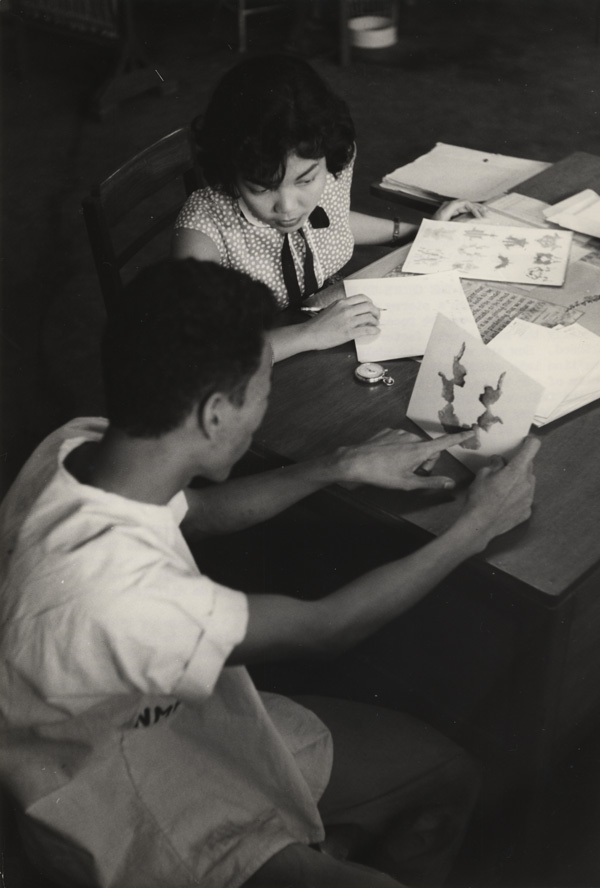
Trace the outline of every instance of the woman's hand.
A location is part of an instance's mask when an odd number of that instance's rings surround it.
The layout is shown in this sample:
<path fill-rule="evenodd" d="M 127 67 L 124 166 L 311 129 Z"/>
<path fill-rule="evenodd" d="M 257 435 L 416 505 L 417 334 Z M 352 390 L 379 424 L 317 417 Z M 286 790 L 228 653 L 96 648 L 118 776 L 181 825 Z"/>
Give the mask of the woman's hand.
<path fill-rule="evenodd" d="M 485 207 L 480 204 L 465 200 L 458 199 L 445 202 L 441 205 L 432 218 L 439 221 L 447 221 L 460 214 L 470 213 L 476 217 L 483 217 L 486 213 Z"/>
<path fill-rule="evenodd" d="M 358 294 L 353 296 L 340 299 L 319 312 L 318 316 L 308 322 L 313 348 L 319 350 L 325 349 L 342 344 L 357 337 L 375 336 L 379 330 L 379 321 L 380 311 L 366 295 Z"/>

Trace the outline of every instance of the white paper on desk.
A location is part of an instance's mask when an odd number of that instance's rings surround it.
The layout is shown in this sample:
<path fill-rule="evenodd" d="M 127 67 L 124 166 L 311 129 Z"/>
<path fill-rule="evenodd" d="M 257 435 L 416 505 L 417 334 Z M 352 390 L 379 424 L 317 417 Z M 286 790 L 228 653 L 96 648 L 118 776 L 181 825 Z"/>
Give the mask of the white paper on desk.
<path fill-rule="evenodd" d="M 488 347 L 545 387 L 536 411 L 535 425 L 544 425 L 580 382 L 600 361 L 600 338 L 577 323 L 561 328 L 549 328 L 530 323 L 519 318 L 515 319 L 497 335 Z"/>
<path fill-rule="evenodd" d="M 467 428 L 474 428 L 475 439 L 450 448 L 450 453 L 475 472 L 495 454 L 510 458 L 530 429 L 544 387 L 442 315 L 438 315 L 417 377 L 406 415 L 433 438 Z"/>
<path fill-rule="evenodd" d="M 346 280 L 344 284 L 347 296 L 362 294 L 369 296 L 375 305 L 381 309 L 379 333 L 374 337 L 357 338 L 355 342 L 358 361 L 383 361 L 397 358 L 421 356 L 424 352 L 438 312 L 442 312 L 474 337 L 480 338 L 475 320 L 456 271 L 440 274 L 414 277 Z"/>
<path fill-rule="evenodd" d="M 449 198 L 460 198 L 477 201 L 490 199 L 547 168 L 548 163 L 500 155 L 437 142 L 433 149 L 413 162 L 399 168 L 384 177 L 382 184 L 402 190 L 407 186 L 411 193 L 423 192 Z"/>
<path fill-rule="evenodd" d="M 548 203 L 514 192 L 499 196 L 486 203 L 486 220 L 492 224 L 502 224 L 506 225 L 516 223 L 520 226 L 527 227 L 549 228 L 550 224 L 543 214 L 548 207 Z"/>
<path fill-rule="evenodd" d="M 403 271 L 422 274 L 444 271 L 455 270 L 463 277 L 487 280 L 551 286 L 559 286 L 564 282 L 573 232 L 506 226 L 482 225 L 475 219 L 468 223 L 423 220 L 403 266 Z"/>
<path fill-rule="evenodd" d="M 569 395 L 549 417 L 546 422 L 549 423 L 592 402 L 600 397 L 600 362 L 598 362 L 579 382 Z"/>
<path fill-rule="evenodd" d="M 571 230 L 596 237 L 600 237 L 600 196 L 591 189 L 586 189 L 550 207 L 544 211 L 544 215 L 548 221 Z"/>

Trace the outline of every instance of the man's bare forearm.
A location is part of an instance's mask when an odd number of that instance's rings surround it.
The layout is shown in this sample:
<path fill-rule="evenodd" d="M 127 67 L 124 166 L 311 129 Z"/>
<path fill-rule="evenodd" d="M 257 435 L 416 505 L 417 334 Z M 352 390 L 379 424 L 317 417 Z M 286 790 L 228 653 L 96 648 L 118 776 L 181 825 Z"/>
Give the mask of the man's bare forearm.
<path fill-rule="evenodd" d="M 220 534 L 240 530 L 269 519 L 305 497 L 333 483 L 365 483 L 383 487 L 407 490 L 419 487 L 452 487 L 452 479 L 442 477 L 419 477 L 415 471 L 423 464 L 431 468 L 438 455 L 448 446 L 470 437 L 472 433 L 468 431 L 430 441 L 423 441 L 400 430 L 383 430 L 362 444 L 342 446 L 327 455 L 279 469 L 232 480 L 200 490 L 185 491 L 190 509 L 185 523 L 186 533 Z"/>
<path fill-rule="evenodd" d="M 254 475 L 234 479 L 199 490 L 186 490 L 189 510 L 183 525 L 186 534 L 200 533 L 211 535 L 235 532 L 268 520 L 308 496 L 333 483 L 344 480 L 341 449 L 330 455 Z"/>

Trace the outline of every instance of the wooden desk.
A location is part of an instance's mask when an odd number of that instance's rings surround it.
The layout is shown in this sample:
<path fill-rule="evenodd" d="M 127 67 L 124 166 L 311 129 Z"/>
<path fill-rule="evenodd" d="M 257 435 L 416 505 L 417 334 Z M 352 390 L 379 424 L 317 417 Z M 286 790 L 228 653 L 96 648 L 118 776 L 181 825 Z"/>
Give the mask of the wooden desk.
<path fill-rule="evenodd" d="M 530 521 L 493 542 L 482 557 L 471 560 L 425 602 L 357 652 L 363 685 L 369 672 L 373 693 L 390 705 L 407 706 L 453 735 L 476 752 L 503 784 L 495 789 L 504 805 L 513 791 L 522 811 L 538 818 L 543 783 L 553 765 L 600 717 L 600 402 L 596 402 L 538 431 L 543 445 L 536 459 L 537 486 L 534 513 Z M 354 379 L 355 351 L 352 343 L 331 350 L 301 354 L 275 366 L 269 411 L 255 438 L 255 449 L 268 462 L 297 461 L 329 450 L 342 443 L 360 442 L 386 426 L 413 429 L 405 414 L 419 365 L 409 359 L 385 362 L 396 381 L 394 387 L 367 386 Z M 446 454 L 438 468 L 459 481 L 458 493 L 451 498 L 442 493 L 406 494 L 369 487 L 328 489 L 318 503 L 324 513 L 353 515 L 374 533 L 388 535 L 391 552 L 400 538 L 416 545 L 444 531 L 459 514 L 470 473 Z M 381 276 L 396 265 L 407 250 L 405 246 L 352 277 Z M 549 298 L 559 302 L 560 294 L 554 287 Z M 523 844 L 532 834 L 519 829 Z"/>

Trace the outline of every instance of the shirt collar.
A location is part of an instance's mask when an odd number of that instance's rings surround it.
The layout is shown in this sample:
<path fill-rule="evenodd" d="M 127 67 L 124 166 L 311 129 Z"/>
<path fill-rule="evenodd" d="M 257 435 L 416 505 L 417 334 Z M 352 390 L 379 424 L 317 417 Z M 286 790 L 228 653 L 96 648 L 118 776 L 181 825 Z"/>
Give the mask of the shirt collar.
<path fill-rule="evenodd" d="M 268 224 L 257 218 L 251 211 L 241 195 L 238 198 L 238 205 L 241 213 L 246 220 L 248 222 L 252 225 L 259 228 L 272 228 Z M 277 229 L 271 229 L 275 231 Z"/>

